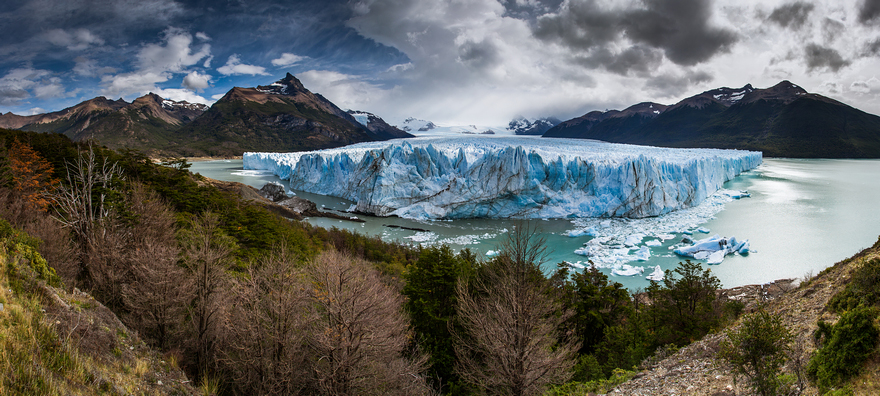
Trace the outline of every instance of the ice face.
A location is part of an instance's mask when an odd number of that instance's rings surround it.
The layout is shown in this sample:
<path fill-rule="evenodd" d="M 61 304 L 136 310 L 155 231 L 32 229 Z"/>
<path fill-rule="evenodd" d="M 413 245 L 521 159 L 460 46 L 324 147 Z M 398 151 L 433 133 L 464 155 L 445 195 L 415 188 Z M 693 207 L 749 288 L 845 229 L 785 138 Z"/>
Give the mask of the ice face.
<path fill-rule="evenodd" d="M 268 170 L 289 181 L 292 189 L 343 198 L 356 202 L 355 211 L 384 216 L 394 215 L 418 219 L 616 217 L 640 218 L 660 215 L 699 204 L 728 180 L 761 164 L 761 152 L 705 149 L 674 149 L 627 145 L 575 139 L 545 139 L 525 137 L 433 137 L 357 144 L 336 149 L 294 153 L 244 153 L 244 169 Z"/>

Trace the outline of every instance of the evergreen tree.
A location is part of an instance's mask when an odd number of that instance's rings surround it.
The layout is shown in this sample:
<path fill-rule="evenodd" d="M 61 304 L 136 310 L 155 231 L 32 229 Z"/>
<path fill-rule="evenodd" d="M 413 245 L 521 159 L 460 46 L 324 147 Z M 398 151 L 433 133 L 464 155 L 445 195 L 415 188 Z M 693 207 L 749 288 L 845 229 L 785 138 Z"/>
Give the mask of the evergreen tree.
<path fill-rule="evenodd" d="M 411 317 L 411 326 L 422 349 L 430 355 L 429 362 L 429 377 L 437 381 L 441 391 L 450 393 L 460 385 L 460 381 L 454 370 L 456 358 L 449 326 L 454 326 L 457 313 L 457 302 L 456 289 L 459 279 L 467 276 L 474 270 L 476 258 L 468 249 L 456 255 L 447 244 L 440 247 L 427 247 L 422 250 L 418 260 L 407 269 L 406 278 L 407 282 L 402 292 L 407 298 L 405 306 Z"/>

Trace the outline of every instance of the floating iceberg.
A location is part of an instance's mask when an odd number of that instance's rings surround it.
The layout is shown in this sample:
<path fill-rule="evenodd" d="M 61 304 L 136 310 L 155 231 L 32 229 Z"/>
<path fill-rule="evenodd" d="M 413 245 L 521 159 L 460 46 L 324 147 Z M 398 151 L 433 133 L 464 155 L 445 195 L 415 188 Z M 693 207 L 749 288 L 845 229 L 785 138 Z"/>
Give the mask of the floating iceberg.
<path fill-rule="evenodd" d="M 652 273 L 647 276 L 646 279 L 651 280 L 658 282 L 662 281 L 665 277 L 664 272 L 659 265 L 657 265 L 652 272 Z"/>
<path fill-rule="evenodd" d="M 640 274 L 644 272 L 644 267 L 637 266 L 633 266 L 626 264 L 621 264 L 614 267 L 611 271 L 612 274 L 618 276 L 632 276 Z"/>
<path fill-rule="evenodd" d="M 739 241 L 734 237 L 729 238 L 722 238 L 717 234 L 708 238 L 696 241 L 690 246 L 681 247 L 674 250 L 675 253 L 681 256 L 690 257 L 700 260 L 707 260 L 707 264 L 720 264 L 723 260 L 725 256 L 733 253 L 748 254 L 749 250 L 749 240 Z"/>
<path fill-rule="evenodd" d="M 628 145 L 573 139 L 543 139 L 524 137 L 435 137 L 355 144 L 341 148 L 299 153 L 243 153 L 244 168 L 250 170 L 268 170 L 288 181 L 292 189 L 348 199 L 355 202 L 355 211 L 384 216 L 394 215 L 407 218 L 424 219 L 485 218 L 650 217 L 697 205 L 735 176 L 759 165 L 762 161 L 760 152 L 706 149 L 675 149 Z"/>

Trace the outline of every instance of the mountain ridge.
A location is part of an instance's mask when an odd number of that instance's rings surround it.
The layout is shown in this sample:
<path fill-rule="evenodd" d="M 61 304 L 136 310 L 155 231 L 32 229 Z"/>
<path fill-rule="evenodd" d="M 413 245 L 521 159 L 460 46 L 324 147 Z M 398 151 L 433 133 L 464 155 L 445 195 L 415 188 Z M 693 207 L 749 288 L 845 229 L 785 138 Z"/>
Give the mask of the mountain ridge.
<path fill-rule="evenodd" d="M 750 83 L 740 88 L 721 87 L 695 95 L 669 106 L 653 104 L 657 109 L 651 114 L 635 109 L 639 104 L 621 111 L 589 112 L 580 117 L 565 121 L 545 133 L 544 137 L 562 137 L 592 139 L 621 143 L 682 148 L 707 148 L 761 150 L 768 157 L 832 158 L 880 158 L 880 117 L 859 110 L 836 100 L 809 92 L 785 79 L 771 87 L 757 90 Z"/>
<path fill-rule="evenodd" d="M 250 88 L 234 87 L 211 107 L 202 104 L 171 100 L 152 93 L 137 98 L 130 103 L 122 99 L 115 100 L 97 97 L 59 111 L 29 116 L 20 116 L 12 113 L 0 114 L 0 127 L 33 131 L 61 133 L 76 141 L 94 139 L 111 148 L 130 148 L 161 156 L 235 156 L 247 151 L 294 151 L 336 147 L 353 143 L 409 137 L 413 136 L 392 126 L 374 114 L 368 125 L 361 125 L 353 116 L 319 94 L 310 91 L 295 77 L 288 72 L 285 77 L 268 85 Z"/>

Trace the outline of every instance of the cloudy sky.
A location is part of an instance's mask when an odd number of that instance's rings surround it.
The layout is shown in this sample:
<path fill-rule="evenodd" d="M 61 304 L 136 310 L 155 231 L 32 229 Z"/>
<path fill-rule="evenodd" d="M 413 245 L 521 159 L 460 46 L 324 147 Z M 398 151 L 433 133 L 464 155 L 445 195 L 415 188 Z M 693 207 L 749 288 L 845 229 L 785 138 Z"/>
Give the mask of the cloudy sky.
<path fill-rule="evenodd" d="M 370 111 L 392 121 L 412 116 L 448 125 L 505 125 L 513 116 L 571 118 L 592 110 L 619 109 L 644 100 L 668 104 L 715 87 L 769 87 L 786 78 L 810 91 L 830 96 L 871 113 L 880 114 L 880 0 L 781 1 L 777 0 L 266 0 L 3 0 L 0 6 L 0 111 L 24 115 L 58 110 L 97 96 L 130 100 L 152 91 L 170 99 L 211 104 L 234 86 L 250 87 L 279 80 L 288 71 L 341 107 Z"/>

